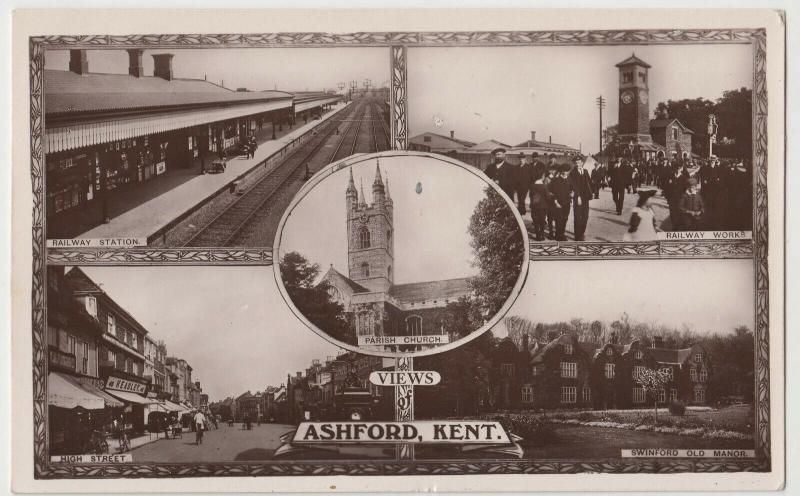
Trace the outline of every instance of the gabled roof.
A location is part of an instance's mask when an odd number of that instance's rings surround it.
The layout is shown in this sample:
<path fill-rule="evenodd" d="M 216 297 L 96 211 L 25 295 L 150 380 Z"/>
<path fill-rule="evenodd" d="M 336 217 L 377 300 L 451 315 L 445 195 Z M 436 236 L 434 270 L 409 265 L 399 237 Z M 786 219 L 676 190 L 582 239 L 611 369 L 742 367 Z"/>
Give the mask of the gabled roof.
<path fill-rule="evenodd" d="M 633 54 L 621 62 L 616 64 L 615 66 L 618 67 L 630 65 L 634 65 L 634 64 L 642 66 L 646 68 L 650 68 L 652 67 L 648 64 Z"/>
<path fill-rule="evenodd" d="M 538 148 L 572 151 L 578 152 L 579 150 L 574 148 L 567 145 L 555 143 L 538 141 L 539 140 L 527 140 L 515 146 L 513 150 L 510 150 L 510 154 L 511 153 L 515 152 L 517 148 Z"/>
<path fill-rule="evenodd" d="M 475 143 L 469 141 L 447 136 L 432 132 L 425 132 L 411 138 L 410 141 L 414 142 L 419 141 L 418 137 L 419 138 L 426 135 L 435 136 L 442 139 L 454 142 L 465 147 L 470 147 L 475 145 Z"/>
<path fill-rule="evenodd" d="M 670 125 L 674 122 L 677 122 L 680 127 L 686 132 L 693 134 L 695 133 L 676 118 L 660 118 L 651 120 L 649 125 L 651 129 L 654 128 L 658 129 L 666 127 Z"/>
<path fill-rule="evenodd" d="M 91 73 L 80 75 L 71 71 L 44 70 L 45 114 L 53 114 L 109 110 L 147 109 L 179 105 L 202 105 L 218 103 L 241 103 L 279 99 L 292 99 L 292 94 L 278 91 L 237 92 L 211 82 L 197 79 L 179 78 L 168 80 L 153 76 L 136 77 L 124 74 Z"/>
<path fill-rule="evenodd" d="M 540 347 L 533 355 L 530 362 L 533 364 L 543 363 L 545 357 L 549 351 L 562 344 L 573 344 L 573 343 L 591 358 L 595 357 L 596 351 L 596 347 L 593 343 L 578 341 L 573 335 L 567 334 L 562 334 L 545 345 Z"/>
<path fill-rule="evenodd" d="M 355 293 L 361 293 L 370 292 L 370 290 L 354 281 L 341 273 L 332 266 L 331 266 L 321 281 L 333 279 L 339 280 L 343 282 Z"/>
<path fill-rule="evenodd" d="M 493 139 L 489 139 L 474 145 L 468 148 L 468 151 L 479 151 L 486 150 L 490 151 L 496 148 L 500 147 L 507 148 L 505 149 L 512 148 L 508 145 Z"/>
<path fill-rule="evenodd" d="M 458 278 L 453 279 L 393 285 L 389 290 L 389 294 L 398 300 L 404 303 L 420 302 L 434 300 L 456 299 L 471 293 L 470 278 Z"/>

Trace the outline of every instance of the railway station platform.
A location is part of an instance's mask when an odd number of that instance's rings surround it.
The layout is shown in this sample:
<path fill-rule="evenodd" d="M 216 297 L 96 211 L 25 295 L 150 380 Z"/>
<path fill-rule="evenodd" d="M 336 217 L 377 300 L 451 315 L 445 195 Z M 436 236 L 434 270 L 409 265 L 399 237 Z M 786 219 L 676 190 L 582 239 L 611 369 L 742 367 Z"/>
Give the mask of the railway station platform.
<path fill-rule="evenodd" d="M 226 172 L 199 174 L 199 166 L 187 169 L 184 177 L 174 179 L 175 185 L 170 188 L 169 182 L 162 185 L 163 193 L 149 188 L 139 188 L 125 192 L 115 197 L 110 222 L 98 225 L 81 233 L 74 237 L 86 239 L 133 237 L 152 239 L 177 219 L 185 216 L 190 213 L 199 205 L 222 190 L 231 187 L 235 181 L 240 180 L 259 164 L 274 154 L 290 150 L 294 141 L 332 117 L 350 103 L 341 102 L 336 104 L 318 120 L 313 120 L 298 126 L 274 140 L 260 142 L 253 158 L 247 158 L 240 156 L 228 158 Z M 281 160 L 276 160 L 267 167 L 275 167 Z M 122 213 L 113 217 L 115 211 Z M 211 164 L 209 159 L 206 167 Z"/>

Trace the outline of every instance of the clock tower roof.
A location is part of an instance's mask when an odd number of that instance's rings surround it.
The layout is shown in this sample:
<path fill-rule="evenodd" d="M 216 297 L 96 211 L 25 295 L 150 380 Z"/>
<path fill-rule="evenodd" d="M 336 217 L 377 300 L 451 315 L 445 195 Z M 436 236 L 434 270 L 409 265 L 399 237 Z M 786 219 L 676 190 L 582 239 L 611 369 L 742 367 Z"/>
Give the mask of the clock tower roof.
<path fill-rule="evenodd" d="M 621 62 L 616 64 L 616 67 L 620 67 L 632 65 L 636 65 L 641 66 L 647 68 L 651 68 L 651 66 L 636 56 L 633 52 L 632 55 L 626 59 Z"/>

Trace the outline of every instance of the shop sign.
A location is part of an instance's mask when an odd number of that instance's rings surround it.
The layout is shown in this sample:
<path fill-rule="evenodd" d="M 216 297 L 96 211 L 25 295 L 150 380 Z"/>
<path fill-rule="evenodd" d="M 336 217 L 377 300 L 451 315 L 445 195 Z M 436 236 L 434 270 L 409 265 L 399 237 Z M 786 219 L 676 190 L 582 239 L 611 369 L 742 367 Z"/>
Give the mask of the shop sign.
<path fill-rule="evenodd" d="M 110 375 L 106 383 L 106 389 L 128 392 L 131 392 L 139 394 L 144 394 L 146 390 L 146 385 L 138 382 L 128 380 L 113 376 Z"/>
<path fill-rule="evenodd" d="M 49 361 L 48 361 L 50 368 L 58 369 L 75 372 L 76 368 L 76 358 L 74 355 L 65 353 L 55 348 L 50 348 L 48 354 Z"/>
<path fill-rule="evenodd" d="M 156 163 L 156 174 L 159 175 L 165 172 L 166 170 L 166 165 L 164 161 Z"/>
<path fill-rule="evenodd" d="M 105 389 L 105 381 L 99 378 L 86 376 L 79 376 L 78 381 L 83 384 L 87 384 L 92 386 L 100 390 Z"/>

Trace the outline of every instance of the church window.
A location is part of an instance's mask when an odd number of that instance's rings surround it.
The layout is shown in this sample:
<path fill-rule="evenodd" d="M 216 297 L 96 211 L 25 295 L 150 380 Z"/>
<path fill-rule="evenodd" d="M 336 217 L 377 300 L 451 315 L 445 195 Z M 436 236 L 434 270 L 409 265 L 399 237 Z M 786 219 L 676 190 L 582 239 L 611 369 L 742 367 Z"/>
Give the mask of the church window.
<path fill-rule="evenodd" d="M 361 273 L 363 278 L 369 277 L 370 273 L 369 268 L 369 264 L 365 262 L 361 264 Z"/>
<path fill-rule="evenodd" d="M 369 312 L 365 312 L 358 315 L 358 334 L 363 336 L 364 335 L 370 335 L 374 334 L 374 319 L 373 314 Z"/>
<path fill-rule="evenodd" d="M 370 247 L 370 232 L 366 227 L 362 227 L 359 231 L 359 248 L 365 249 Z"/>
<path fill-rule="evenodd" d="M 678 138 L 678 130 L 675 126 L 671 129 L 672 133 L 672 138 L 673 140 L 677 140 Z"/>
<path fill-rule="evenodd" d="M 421 317 L 417 316 L 411 316 L 406 319 L 406 329 L 407 335 L 413 336 L 420 335 L 422 330 L 421 321 Z"/>

